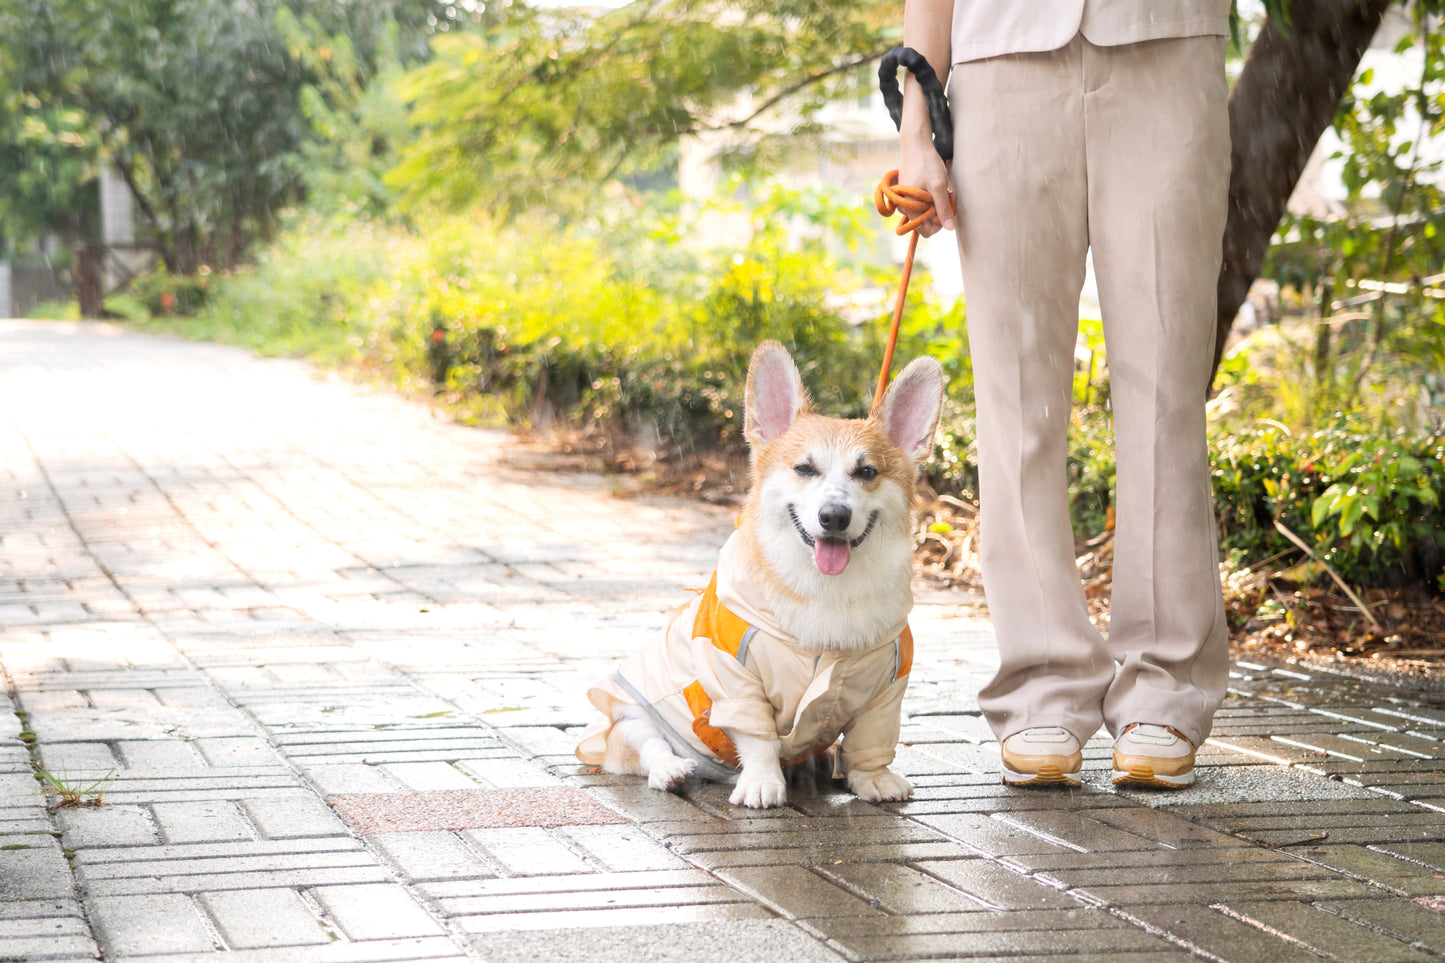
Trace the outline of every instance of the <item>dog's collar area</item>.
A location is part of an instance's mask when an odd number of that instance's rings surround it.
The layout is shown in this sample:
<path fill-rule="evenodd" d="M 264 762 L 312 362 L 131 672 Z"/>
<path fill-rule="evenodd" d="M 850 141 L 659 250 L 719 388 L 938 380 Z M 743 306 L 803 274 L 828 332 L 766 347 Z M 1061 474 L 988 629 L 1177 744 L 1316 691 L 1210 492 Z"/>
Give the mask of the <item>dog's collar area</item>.
<path fill-rule="evenodd" d="M 793 505 L 787 505 L 788 513 L 795 528 L 805 545 L 810 548 L 814 547 L 817 541 L 816 537 L 810 534 L 802 524 Z M 879 516 L 879 511 L 875 510 L 870 516 L 867 524 L 862 532 L 855 538 L 848 541 L 849 546 L 856 549 L 868 536 L 874 527 Z"/>

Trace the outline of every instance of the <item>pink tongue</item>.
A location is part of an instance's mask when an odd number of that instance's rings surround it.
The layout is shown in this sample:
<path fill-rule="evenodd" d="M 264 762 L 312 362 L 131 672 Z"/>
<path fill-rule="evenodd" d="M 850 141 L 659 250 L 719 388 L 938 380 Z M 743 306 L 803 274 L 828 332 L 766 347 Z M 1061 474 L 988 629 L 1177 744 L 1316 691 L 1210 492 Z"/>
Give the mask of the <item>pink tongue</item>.
<path fill-rule="evenodd" d="M 849 561 L 850 555 L 850 546 L 846 540 L 818 539 L 815 542 L 815 562 L 820 572 L 826 575 L 837 575 L 844 571 Z"/>

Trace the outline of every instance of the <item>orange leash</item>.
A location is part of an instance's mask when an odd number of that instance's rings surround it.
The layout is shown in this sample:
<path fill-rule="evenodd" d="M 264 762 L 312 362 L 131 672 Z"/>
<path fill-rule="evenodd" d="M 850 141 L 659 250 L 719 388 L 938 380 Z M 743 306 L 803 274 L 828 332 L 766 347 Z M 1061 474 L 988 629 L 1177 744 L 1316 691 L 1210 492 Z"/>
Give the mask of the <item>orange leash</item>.
<path fill-rule="evenodd" d="M 934 214 L 935 206 L 931 195 L 922 189 L 898 184 L 899 171 L 893 170 L 886 173 L 875 190 L 874 200 L 878 212 L 886 218 L 896 213 L 901 216 L 895 232 L 900 236 L 912 232 L 903 267 L 877 388 L 870 411 L 875 414 L 880 406 L 889 381 L 889 375 L 919 237 L 918 227 Z"/>

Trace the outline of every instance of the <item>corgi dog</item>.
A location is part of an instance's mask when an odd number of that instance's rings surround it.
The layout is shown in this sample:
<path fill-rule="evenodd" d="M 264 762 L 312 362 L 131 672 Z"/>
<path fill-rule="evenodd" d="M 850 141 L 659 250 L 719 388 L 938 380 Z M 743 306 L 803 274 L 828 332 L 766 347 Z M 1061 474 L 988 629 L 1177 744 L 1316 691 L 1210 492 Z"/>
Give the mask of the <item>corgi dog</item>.
<path fill-rule="evenodd" d="M 780 343 L 764 342 L 752 356 L 746 382 L 744 429 L 750 453 L 750 492 L 706 591 L 673 613 L 662 633 L 587 693 L 602 716 L 582 733 L 577 758 L 610 773 L 645 775 L 653 789 L 678 790 L 690 775 L 735 783 L 731 804 L 764 809 L 786 802 L 785 768 L 828 754 L 854 794 L 867 801 L 900 800 L 913 795 L 909 782 L 890 770 L 900 729 L 901 704 L 913 653 L 907 619 L 911 606 L 912 504 L 920 465 L 932 451 L 944 390 L 944 373 L 935 358 L 919 358 L 902 371 L 869 418 L 846 420 L 815 415 L 794 361 Z"/>

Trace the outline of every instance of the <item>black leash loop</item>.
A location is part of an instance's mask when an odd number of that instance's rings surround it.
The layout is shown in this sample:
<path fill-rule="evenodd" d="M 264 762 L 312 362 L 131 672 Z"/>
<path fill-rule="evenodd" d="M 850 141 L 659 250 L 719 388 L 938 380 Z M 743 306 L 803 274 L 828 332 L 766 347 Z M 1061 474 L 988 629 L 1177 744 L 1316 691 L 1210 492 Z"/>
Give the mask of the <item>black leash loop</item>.
<path fill-rule="evenodd" d="M 901 127 L 903 97 L 897 79 L 897 71 L 901 66 L 911 72 L 923 91 L 933 131 L 933 144 L 943 161 L 951 161 L 953 154 L 953 127 L 947 98 L 937 74 L 925 58 L 914 49 L 898 45 L 883 56 L 878 72 L 880 89 L 890 116 L 896 127 Z"/>

